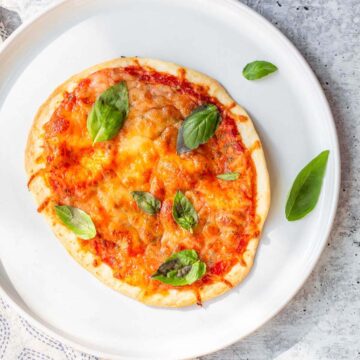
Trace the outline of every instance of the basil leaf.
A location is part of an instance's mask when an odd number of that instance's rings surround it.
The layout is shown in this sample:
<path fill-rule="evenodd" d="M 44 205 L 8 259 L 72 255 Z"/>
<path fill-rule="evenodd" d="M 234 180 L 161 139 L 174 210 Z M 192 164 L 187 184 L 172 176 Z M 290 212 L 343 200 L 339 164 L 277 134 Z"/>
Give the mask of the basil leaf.
<path fill-rule="evenodd" d="M 321 191 L 323 179 L 327 164 L 329 154 L 329 150 L 327 150 L 322 152 L 303 168 L 297 176 L 293 184 L 287 200 L 285 211 L 287 220 L 292 221 L 298 220 L 302 218 L 314 209 L 317 203 Z"/>
<path fill-rule="evenodd" d="M 176 195 L 175 195 L 172 213 L 175 222 L 183 228 L 191 232 L 192 234 L 194 228 L 198 222 L 198 216 L 195 209 L 191 203 L 181 191 L 177 191 Z"/>
<path fill-rule="evenodd" d="M 203 105 L 194 110 L 183 122 L 181 128 L 179 129 L 177 141 L 177 152 L 180 154 L 195 149 L 200 145 L 206 143 L 214 134 L 221 120 L 220 114 L 217 107 L 211 103 L 206 105 Z"/>
<path fill-rule="evenodd" d="M 128 90 L 125 81 L 118 83 L 104 91 L 95 102 L 88 116 L 87 123 L 87 129 L 94 143 L 110 140 L 116 136 L 122 127 L 129 111 L 129 107 Z"/>
<path fill-rule="evenodd" d="M 151 277 L 162 282 L 168 284 L 176 286 L 180 286 L 189 285 L 200 279 L 206 272 L 206 264 L 198 259 L 198 255 L 195 250 L 184 250 L 174 254 L 165 261 L 158 269 L 156 273 Z"/>
<path fill-rule="evenodd" d="M 149 192 L 137 191 L 132 191 L 131 194 L 140 209 L 147 213 L 151 215 L 153 215 L 160 211 L 161 206 L 161 202 L 157 199 L 150 193 Z"/>
<path fill-rule="evenodd" d="M 239 177 L 239 173 L 233 172 L 230 172 L 226 173 L 217 175 L 217 178 L 223 180 L 231 181 L 233 180 L 237 180 Z"/>
<path fill-rule="evenodd" d="M 246 65 L 243 70 L 243 75 L 246 79 L 250 80 L 254 80 L 262 78 L 278 70 L 278 68 L 273 64 L 269 62 L 265 61 L 255 61 Z"/>
<path fill-rule="evenodd" d="M 183 134 L 184 128 L 183 123 L 179 130 L 178 131 L 177 142 L 176 149 L 178 154 L 181 154 L 192 151 L 191 150 L 191 149 L 186 146 L 184 142 Z"/>
<path fill-rule="evenodd" d="M 87 240 L 94 238 L 96 235 L 96 229 L 94 224 L 91 218 L 87 213 L 80 209 L 70 206 L 60 206 L 55 206 L 55 211 L 57 215 L 64 225 L 74 232 L 74 234 L 82 239 Z"/>

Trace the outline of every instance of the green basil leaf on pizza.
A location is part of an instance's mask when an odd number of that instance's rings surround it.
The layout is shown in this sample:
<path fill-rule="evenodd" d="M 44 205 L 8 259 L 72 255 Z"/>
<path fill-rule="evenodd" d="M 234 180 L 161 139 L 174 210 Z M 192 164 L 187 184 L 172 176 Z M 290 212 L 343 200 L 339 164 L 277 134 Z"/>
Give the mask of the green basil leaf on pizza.
<path fill-rule="evenodd" d="M 184 250 L 174 254 L 167 259 L 165 261 L 152 276 L 152 278 L 160 281 L 167 284 L 175 286 L 180 286 L 189 285 L 195 282 L 200 279 L 206 272 L 206 264 L 200 260 L 196 251 L 194 250 Z"/>
<path fill-rule="evenodd" d="M 92 139 L 93 143 L 106 141 L 114 138 L 118 133 L 122 127 L 129 111 L 129 104 L 128 89 L 125 80 L 112 86 L 103 92 L 95 102 L 88 116 L 87 123 L 87 129 Z"/>
<path fill-rule="evenodd" d="M 172 213 L 175 221 L 178 225 L 192 233 L 193 232 L 193 228 L 197 225 L 198 221 L 198 215 L 195 209 L 190 201 L 181 191 L 177 191 L 174 200 Z"/>
<path fill-rule="evenodd" d="M 202 144 L 206 143 L 214 134 L 220 123 L 221 119 L 220 113 L 216 105 L 212 104 L 207 104 L 198 107 L 184 120 L 178 132 L 177 145 L 177 152 L 180 154 L 196 149 Z"/>
<path fill-rule="evenodd" d="M 232 181 L 237 180 L 239 177 L 239 173 L 233 172 L 227 172 L 229 173 L 225 173 L 217 175 L 217 178 L 221 180 Z"/>
<path fill-rule="evenodd" d="M 154 215 L 160 211 L 161 206 L 161 202 L 154 196 L 150 193 L 149 192 L 137 191 L 132 191 L 131 194 L 140 209 L 147 213 L 151 215 Z"/>
<path fill-rule="evenodd" d="M 55 205 L 55 213 L 65 226 L 81 239 L 88 240 L 94 238 L 96 235 L 96 229 L 94 224 L 90 216 L 84 211 L 78 208 L 70 206 L 62 205 Z"/>

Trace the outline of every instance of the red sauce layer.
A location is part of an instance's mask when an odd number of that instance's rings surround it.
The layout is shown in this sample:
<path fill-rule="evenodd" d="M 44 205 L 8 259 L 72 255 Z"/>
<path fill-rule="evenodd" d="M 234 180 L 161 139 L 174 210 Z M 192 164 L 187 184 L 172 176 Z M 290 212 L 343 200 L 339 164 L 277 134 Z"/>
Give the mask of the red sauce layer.
<path fill-rule="evenodd" d="M 88 241 L 79 240 L 84 251 L 89 251 L 96 256 L 96 264 L 104 262 L 112 268 L 114 276 L 130 284 L 138 286 L 151 293 L 161 291 L 165 292 L 172 287 L 150 278 L 165 259 L 173 253 L 185 249 L 195 249 L 207 266 L 208 272 L 202 279 L 182 289 L 192 288 L 198 292 L 203 286 L 219 280 L 232 285 L 223 278 L 236 263 L 240 262 L 249 240 L 259 234 L 255 213 L 256 205 L 256 173 L 249 149 L 244 146 L 232 115 L 217 99 L 209 96 L 207 88 L 190 83 L 184 77 L 184 73 L 174 76 L 135 66 L 124 68 L 116 68 L 101 70 L 80 81 L 73 91 L 65 94 L 62 102 L 45 125 L 45 145 L 44 150 L 46 166 L 43 175 L 52 191 L 51 198 L 53 203 L 69 205 L 81 208 L 89 214 L 96 225 L 97 237 Z M 126 81 L 129 91 L 130 111 L 123 128 L 113 140 L 93 145 L 86 127 L 87 116 L 96 98 L 107 88 L 122 80 Z M 176 152 L 176 141 L 178 129 L 184 119 L 197 107 L 206 103 L 216 104 L 221 112 L 222 121 L 213 138 L 206 144 L 191 152 L 179 156 Z M 192 202 L 199 215 L 199 223 L 192 234 L 178 226 L 172 218 L 173 199 L 177 190 L 182 190 Z M 139 209 L 129 193 L 134 190 L 150 192 L 162 201 L 161 211 L 155 216 L 147 215 Z M 217 180 L 216 175 L 230 171 L 241 173 L 239 179 L 234 181 Z"/>

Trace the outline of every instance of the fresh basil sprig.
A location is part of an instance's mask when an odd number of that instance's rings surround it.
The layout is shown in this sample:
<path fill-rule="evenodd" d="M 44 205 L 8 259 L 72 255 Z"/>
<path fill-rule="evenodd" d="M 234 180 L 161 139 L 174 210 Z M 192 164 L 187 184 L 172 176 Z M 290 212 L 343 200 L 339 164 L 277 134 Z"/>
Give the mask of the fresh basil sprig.
<path fill-rule="evenodd" d="M 180 286 L 189 285 L 200 279 L 206 272 L 206 264 L 200 260 L 199 260 L 197 252 L 194 250 L 184 250 L 174 254 L 165 261 L 152 276 L 152 278 L 161 281 L 161 282 L 175 286 Z"/>
<path fill-rule="evenodd" d="M 230 172 L 226 173 L 217 175 L 217 178 L 223 180 L 230 181 L 237 180 L 239 177 L 239 173 L 233 172 Z"/>
<path fill-rule="evenodd" d="M 177 191 L 174 200 L 172 212 L 173 217 L 176 223 L 185 229 L 192 233 L 194 228 L 198 222 L 198 217 L 197 213 L 192 204 L 181 191 Z"/>
<path fill-rule="evenodd" d="M 95 102 L 87 118 L 87 129 L 94 143 L 110 140 L 116 136 L 122 127 L 129 111 L 129 107 L 128 90 L 125 81 L 116 84 L 104 91 Z"/>
<path fill-rule="evenodd" d="M 94 224 L 91 218 L 87 213 L 80 209 L 75 207 L 62 205 L 64 206 L 57 205 L 55 207 L 55 211 L 57 215 L 64 225 L 74 232 L 75 235 L 82 239 L 87 240 L 94 238 L 96 235 L 96 229 Z"/>
<path fill-rule="evenodd" d="M 288 197 L 285 210 L 287 220 L 292 221 L 301 219 L 314 209 L 318 201 L 322 186 L 322 184 L 326 169 L 329 154 L 329 150 L 325 150 L 317 156 L 301 170 L 295 179 Z"/>
<path fill-rule="evenodd" d="M 214 134 L 221 120 L 220 114 L 218 108 L 213 104 L 206 104 L 197 108 L 184 120 L 180 129 L 179 130 L 177 140 L 177 151 L 179 155 L 197 148 L 202 144 L 206 143 Z"/>
<path fill-rule="evenodd" d="M 150 193 L 149 192 L 137 191 L 132 191 L 131 194 L 140 209 L 147 213 L 151 215 L 153 215 L 160 211 L 161 206 L 161 202 Z"/>
<path fill-rule="evenodd" d="M 269 62 L 265 61 L 253 61 L 245 66 L 243 70 L 243 76 L 248 80 L 254 80 L 262 78 L 278 70 L 278 68 L 273 64 Z"/>

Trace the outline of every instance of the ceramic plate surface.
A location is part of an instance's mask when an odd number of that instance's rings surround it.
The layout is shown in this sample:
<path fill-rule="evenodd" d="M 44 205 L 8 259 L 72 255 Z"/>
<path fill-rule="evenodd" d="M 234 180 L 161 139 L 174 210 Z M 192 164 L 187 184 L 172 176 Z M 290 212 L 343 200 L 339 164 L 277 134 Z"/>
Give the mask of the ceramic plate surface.
<path fill-rule="evenodd" d="M 29 321 L 77 348 L 108 358 L 138 359 L 143 358 L 163 359 L 192 357 L 217 350 L 251 333 L 278 312 L 292 297 L 310 274 L 323 248 L 330 230 L 336 208 L 340 171 L 337 139 L 333 120 L 320 86 L 306 63 L 292 45 L 269 23 L 240 3 L 224 0 L 79 0 L 62 2 L 16 32 L 0 52 L 0 255 L 0 283 L 4 294 Z M 272 190 L 271 208 L 253 269 L 246 280 L 227 294 L 204 305 L 172 310 L 148 307 L 114 292 L 90 275 L 71 258 L 52 233 L 42 216 L 37 214 L 35 204 L 26 186 L 27 181 L 23 165 L 25 143 L 35 112 L 52 90 L 72 75 L 90 66 L 122 55 L 157 58 L 178 63 L 205 73 L 220 81 L 235 100 L 249 111 L 263 142 L 270 171 Z M 287 193 L 296 174 L 307 162 L 324 149 L 330 149 L 328 168 L 320 200 L 314 212 L 301 221 L 290 223 L 285 220 L 284 210 Z M 254 60 L 269 60 L 278 66 L 279 72 L 262 80 L 251 82 L 241 77 L 244 64 Z"/>

